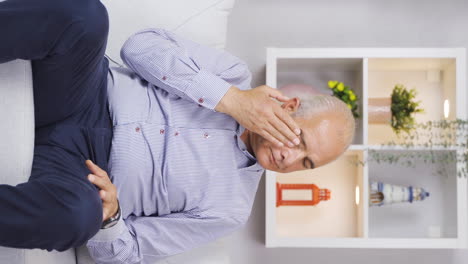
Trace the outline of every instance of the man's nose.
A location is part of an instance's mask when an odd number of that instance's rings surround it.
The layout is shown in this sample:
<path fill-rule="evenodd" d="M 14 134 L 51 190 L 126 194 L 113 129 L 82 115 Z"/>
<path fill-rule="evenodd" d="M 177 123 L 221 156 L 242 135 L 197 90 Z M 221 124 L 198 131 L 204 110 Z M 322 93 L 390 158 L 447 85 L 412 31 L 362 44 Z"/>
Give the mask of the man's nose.
<path fill-rule="evenodd" d="M 289 157 L 289 153 L 287 152 L 289 152 L 287 148 L 283 147 L 280 151 L 281 161 L 283 161 L 283 162 Z"/>
<path fill-rule="evenodd" d="M 294 157 L 296 156 L 297 148 L 293 148 L 283 147 L 280 152 L 282 160 L 282 161 L 285 165 L 289 165 L 294 162 Z"/>

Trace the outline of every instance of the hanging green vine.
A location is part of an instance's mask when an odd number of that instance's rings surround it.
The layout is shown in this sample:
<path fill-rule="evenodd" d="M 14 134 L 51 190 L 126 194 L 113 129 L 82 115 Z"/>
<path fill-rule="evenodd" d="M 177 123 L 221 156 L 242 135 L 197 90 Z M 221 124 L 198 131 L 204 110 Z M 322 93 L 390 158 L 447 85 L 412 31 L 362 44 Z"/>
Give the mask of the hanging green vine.
<path fill-rule="evenodd" d="M 369 160 L 379 163 L 397 164 L 411 167 L 415 167 L 415 162 L 420 161 L 433 164 L 438 163 L 444 166 L 450 164 L 458 163 L 464 165 L 458 168 L 457 173 L 458 177 L 467 177 L 468 153 L 468 120 L 455 120 L 427 121 L 429 122 L 415 124 L 413 129 L 404 134 L 400 134 L 398 138 L 398 142 L 392 141 L 385 143 L 385 151 L 379 150 L 369 150 Z M 443 174 L 443 171 L 438 172 Z"/>

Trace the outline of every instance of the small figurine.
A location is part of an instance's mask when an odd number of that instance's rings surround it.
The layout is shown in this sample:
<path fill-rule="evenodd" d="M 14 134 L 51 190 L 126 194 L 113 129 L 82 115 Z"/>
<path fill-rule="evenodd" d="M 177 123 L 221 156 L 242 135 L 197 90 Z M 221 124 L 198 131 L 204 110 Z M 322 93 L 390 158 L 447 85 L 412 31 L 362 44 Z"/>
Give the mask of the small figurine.
<path fill-rule="evenodd" d="M 323 201 L 327 201 L 331 198 L 331 193 L 329 189 L 321 189 L 314 184 L 283 184 L 277 183 L 277 193 L 276 198 L 277 200 L 276 205 L 277 207 L 282 206 L 314 206 Z M 284 195 L 284 191 L 292 192 L 297 191 L 298 196 L 296 195 L 294 199 L 289 199 Z M 304 195 L 302 191 L 310 191 L 310 193 Z"/>
<path fill-rule="evenodd" d="M 389 184 L 381 182 L 371 182 L 370 187 L 370 201 L 369 199 L 370 206 L 379 206 L 397 203 L 402 203 L 407 202 L 411 203 L 414 201 L 422 201 L 429 197 L 430 193 L 425 191 L 423 188 L 416 188 L 411 186 L 407 187 L 403 186 Z"/>

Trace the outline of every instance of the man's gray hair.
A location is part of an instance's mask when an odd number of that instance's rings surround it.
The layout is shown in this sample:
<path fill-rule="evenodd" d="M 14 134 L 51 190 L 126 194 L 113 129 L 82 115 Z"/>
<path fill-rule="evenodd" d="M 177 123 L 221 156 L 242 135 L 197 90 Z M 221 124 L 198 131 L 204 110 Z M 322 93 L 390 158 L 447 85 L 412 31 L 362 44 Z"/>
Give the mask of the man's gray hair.
<path fill-rule="evenodd" d="M 339 137 L 338 139 L 344 148 L 343 151 L 349 147 L 353 140 L 355 131 L 355 120 L 351 111 L 344 102 L 334 96 L 322 94 L 291 93 L 285 95 L 292 97 L 298 97 L 301 103 L 297 111 L 291 116 L 309 119 L 317 117 L 335 115 L 342 124 L 339 126 L 340 130 L 338 132 Z"/>

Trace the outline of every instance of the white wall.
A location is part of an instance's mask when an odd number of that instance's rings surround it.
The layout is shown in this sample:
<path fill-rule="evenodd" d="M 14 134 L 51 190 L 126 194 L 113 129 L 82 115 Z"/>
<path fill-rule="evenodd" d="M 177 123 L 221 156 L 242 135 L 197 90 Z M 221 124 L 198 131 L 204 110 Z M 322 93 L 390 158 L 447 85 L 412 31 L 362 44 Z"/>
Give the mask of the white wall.
<path fill-rule="evenodd" d="M 247 61 L 253 73 L 253 85 L 265 84 L 265 46 L 285 47 L 463 47 L 468 48 L 468 0 L 429 0 L 423 1 L 395 0 L 391 1 L 381 0 L 238 0 L 230 19 L 228 34 L 228 50 Z M 231 263 L 247 264 L 268 263 L 274 264 L 287 263 L 330 263 L 362 264 L 370 263 L 391 264 L 395 263 L 456 264 L 464 264 L 468 262 L 468 253 L 463 250 L 395 250 L 341 249 L 270 249 L 264 248 L 265 198 L 264 181 L 261 181 L 252 215 L 245 229 L 231 236 L 227 243 L 230 251 Z"/>

